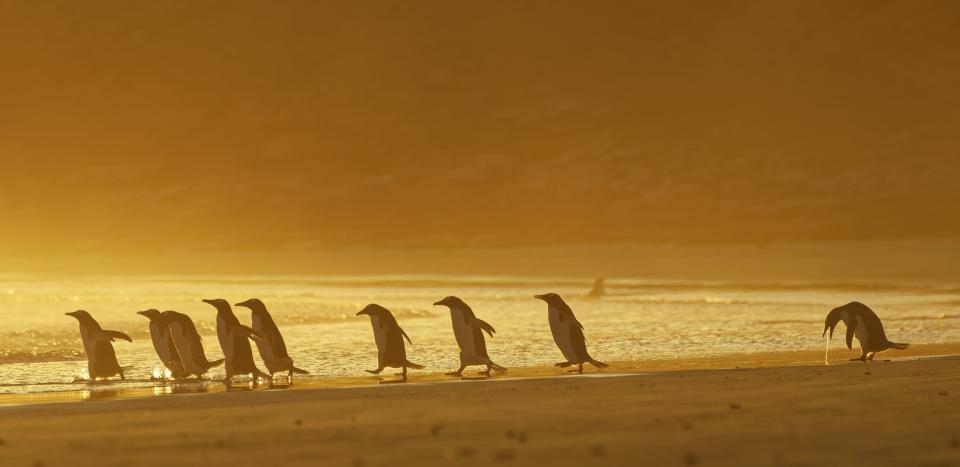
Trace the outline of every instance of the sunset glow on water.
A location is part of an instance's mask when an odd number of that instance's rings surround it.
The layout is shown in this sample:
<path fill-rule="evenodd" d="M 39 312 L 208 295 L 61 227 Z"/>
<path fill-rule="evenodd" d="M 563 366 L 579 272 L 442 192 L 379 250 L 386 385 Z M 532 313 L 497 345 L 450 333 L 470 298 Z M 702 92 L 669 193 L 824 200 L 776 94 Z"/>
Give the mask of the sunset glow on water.
<path fill-rule="evenodd" d="M 90 312 L 104 328 L 129 333 L 135 343 L 114 342 L 120 365 L 129 366 L 127 382 L 106 384 L 122 386 L 154 385 L 150 377 L 165 374 L 151 344 L 147 320 L 134 312 L 149 308 L 170 309 L 186 313 L 196 321 L 209 359 L 222 358 L 214 325 L 215 309 L 199 301 L 204 298 L 226 298 L 234 303 L 254 296 L 264 300 L 284 335 L 289 352 L 298 366 L 311 372 L 310 379 L 365 375 L 364 369 L 376 368 L 376 353 L 369 321 L 354 314 L 368 303 L 378 303 L 392 310 L 415 344 L 407 348 L 410 360 L 425 365 L 430 373 L 456 369 L 458 352 L 447 310 L 430 304 L 448 295 L 458 295 L 498 331 L 487 343 L 494 361 L 508 367 L 548 365 L 562 360 L 551 337 L 544 305 L 532 295 L 554 290 L 565 297 L 584 326 L 591 354 L 604 361 L 638 361 L 822 348 L 823 317 L 830 309 L 856 299 L 872 306 L 885 322 L 889 337 L 912 343 L 960 342 L 959 312 L 960 292 L 954 285 L 873 283 L 855 284 L 681 282 L 622 278 L 607 280 L 607 295 L 597 300 L 585 297 L 593 280 L 584 278 L 421 276 L 167 277 L 130 278 L 106 277 L 57 281 L 7 277 L 0 296 L 0 372 L 4 381 L 0 392 L 9 393 L 77 390 L 85 385 L 86 364 L 76 322 L 62 313 L 82 308 Z M 242 322 L 250 324 L 249 312 L 242 307 L 233 309 Z M 206 375 L 214 380 L 223 379 L 222 366 Z M 843 347 L 842 337 L 833 340 L 833 348 Z"/>

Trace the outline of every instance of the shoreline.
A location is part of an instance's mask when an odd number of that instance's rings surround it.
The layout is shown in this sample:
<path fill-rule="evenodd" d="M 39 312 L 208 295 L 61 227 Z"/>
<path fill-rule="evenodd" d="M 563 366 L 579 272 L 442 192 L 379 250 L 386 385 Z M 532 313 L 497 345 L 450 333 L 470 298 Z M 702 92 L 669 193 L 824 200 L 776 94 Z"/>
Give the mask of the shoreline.
<path fill-rule="evenodd" d="M 516 381 L 549 378 L 566 375 L 565 370 L 545 366 L 510 368 L 507 373 L 495 374 L 489 378 L 476 375 L 479 367 L 466 369 L 462 378 L 448 376 L 442 371 L 412 372 L 407 383 L 399 383 L 395 377 L 353 376 L 344 377 L 298 376 L 290 386 L 283 378 L 277 378 L 272 385 L 261 383 L 255 387 L 250 380 L 237 380 L 229 391 L 223 382 L 213 380 L 159 381 L 152 383 L 148 381 L 129 381 L 129 388 L 117 380 L 94 383 L 72 383 L 78 387 L 65 390 L 0 394 L 0 408 L 42 404 L 140 399 L 179 395 L 221 394 L 239 392 L 267 392 L 293 391 L 376 387 L 390 385 L 414 386 L 420 384 L 465 381 Z M 715 356 L 689 358 L 624 361 L 609 361 L 610 368 L 601 371 L 586 364 L 585 376 L 620 376 L 704 370 L 730 370 L 806 366 L 824 366 L 823 351 L 799 350 L 788 352 L 737 353 Z M 878 362 L 884 360 L 897 361 L 960 356 L 960 343 L 943 344 L 918 344 L 901 351 L 889 351 L 878 355 Z M 831 366 L 845 364 L 865 364 L 847 360 L 859 356 L 859 349 L 831 349 Z M 394 373 L 388 369 L 387 375 Z"/>
<path fill-rule="evenodd" d="M 196 465 L 258 465 L 366 467 L 404 465 L 496 464 L 552 467 L 593 465 L 736 466 L 806 465 L 955 465 L 960 459 L 960 358 L 908 358 L 877 362 L 718 369 L 705 368 L 643 373 L 595 373 L 566 377 L 502 378 L 487 382 L 437 382 L 281 391 L 240 391 L 205 396 L 159 397 L 58 404 L 36 404 L 0 408 L 0 465 L 121 465 L 125 466 Z"/>

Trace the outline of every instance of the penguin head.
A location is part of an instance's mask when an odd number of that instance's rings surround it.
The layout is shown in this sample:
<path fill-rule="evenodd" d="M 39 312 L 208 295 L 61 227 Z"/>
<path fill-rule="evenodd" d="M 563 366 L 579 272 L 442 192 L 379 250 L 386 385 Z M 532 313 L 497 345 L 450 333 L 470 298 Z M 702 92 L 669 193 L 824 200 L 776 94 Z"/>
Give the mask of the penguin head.
<path fill-rule="evenodd" d="M 362 315 L 367 315 L 371 317 L 371 318 L 379 316 L 390 316 L 390 311 L 383 307 L 379 305 L 375 304 L 369 304 L 355 315 L 359 316 Z"/>
<path fill-rule="evenodd" d="M 825 325 L 822 337 L 826 335 L 829 329 L 831 339 L 834 329 L 841 319 L 842 311 L 844 311 L 840 308 L 835 308 L 829 312 L 825 320 Z"/>
<path fill-rule="evenodd" d="M 251 298 L 249 300 L 235 304 L 235 306 L 250 308 L 253 312 L 264 311 L 266 310 L 264 303 L 260 300 L 256 298 Z"/>
<path fill-rule="evenodd" d="M 170 310 L 160 313 L 160 316 L 165 323 L 171 324 L 181 322 L 183 318 L 190 319 L 185 315 L 183 315 L 174 311 L 168 311 Z"/>
<path fill-rule="evenodd" d="M 65 315 L 74 317 L 75 318 L 82 323 L 86 322 L 93 321 L 92 317 L 87 311 L 83 310 L 77 310 L 77 311 L 65 313 Z"/>
<path fill-rule="evenodd" d="M 469 309 L 465 302 L 464 302 L 459 298 L 455 296 L 448 296 L 441 300 L 434 303 L 435 306 L 446 306 L 452 309 Z"/>
<path fill-rule="evenodd" d="M 161 314 L 158 310 L 154 309 L 147 309 L 149 310 L 139 311 L 136 313 L 146 317 L 152 321 L 155 321 L 161 318 Z"/>
<path fill-rule="evenodd" d="M 230 310 L 230 304 L 226 300 L 222 299 L 203 299 L 202 302 L 209 304 L 215 307 L 218 311 L 223 310 Z"/>
<path fill-rule="evenodd" d="M 559 305 L 564 303 L 563 299 L 559 295 L 555 293 L 545 293 L 547 294 L 536 295 L 533 297 L 545 301 L 549 305 Z"/>

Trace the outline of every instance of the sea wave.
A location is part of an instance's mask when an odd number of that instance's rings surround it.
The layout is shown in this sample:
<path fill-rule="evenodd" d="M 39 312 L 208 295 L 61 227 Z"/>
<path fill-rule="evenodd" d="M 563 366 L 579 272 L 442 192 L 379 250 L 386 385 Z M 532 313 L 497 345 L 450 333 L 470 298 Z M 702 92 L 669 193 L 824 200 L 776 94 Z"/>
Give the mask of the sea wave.
<path fill-rule="evenodd" d="M 0 350 L 0 365 L 4 364 L 25 363 L 32 363 L 85 360 L 86 356 L 83 350 L 63 349 L 54 349 L 56 350 L 38 351 L 8 351 Z"/>

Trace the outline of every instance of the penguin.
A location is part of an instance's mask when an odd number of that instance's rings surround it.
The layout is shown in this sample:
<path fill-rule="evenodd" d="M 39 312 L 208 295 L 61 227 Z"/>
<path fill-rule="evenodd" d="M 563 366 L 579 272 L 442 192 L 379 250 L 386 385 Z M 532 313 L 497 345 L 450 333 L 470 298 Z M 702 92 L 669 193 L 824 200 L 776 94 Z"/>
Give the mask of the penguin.
<path fill-rule="evenodd" d="M 91 381 L 101 378 L 108 378 L 119 374 L 121 380 L 125 379 L 124 368 L 119 365 L 112 343 L 118 338 L 133 343 L 132 339 L 127 335 L 121 332 L 102 329 L 100 325 L 87 311 L 78 310 L 73 312 L 65 313 L 65 315 L 75 317 L 78 321 L 84 348 L 88 361 L 88 374 Z"/>
<path fill-rule="evenodd" d="M 402 368 L 402 381 L 407 381 L 407 368 L 423 369 L 424 367 L 407 360 L 403 337 L 412 345 L 412 341 L 400 327 L 392 313 L 384 307 L 374 304 L 370 304 L 355 315 L 366 315 L 370 317 L 378 352 L 378 368 L 374 370 L 365 370 L 369 373 L 379 374 L 385 367 Z"/>
<path fill-rule="evenodd" d="M 226 374 L 225 381 L 228 386 L 234 376 L 252 374 L 256 383 L 257 377 L 270 378 L 267 374 L 258 369 L 254 361 L 251 347 L 248 339 L 261 340 L 263 336 L 251 328 L 241 324 L 232 311 L 229 303 L 222 299 L 204 299 L 203 302 L 214 306 L 217 310 L 217 330 L 218 338 L 225 357 Z"/>
<path fill-rule="evenodd" d="M 253 298 L 234 305 L 249 308 L 251 312 L 253 330 L 263 335 L 264 339 L 255 341 L 262 359 L 267 367 L 272 380 L 275 372 L 288 371 L 288 378 L 292 379 L 294 373 L 299 374 L 309 374 L 309 372 L 295 367 L 292 359 L 288 354 L 284 340 L 277 326 L 261 300 Z"/>
<path fill-rule="evenodd" d="M 587 351 L 583 331 L 583 326 L 576 318 L 571 309 L 560 296 L 554 293 L 541 294 L 534 297 L 544 301 L 548 304 L 548 318 L 554 341 L 561 351 L 566 361 L 554 365 L 561 368 L 578 364 L 578 369 L 571 372 L 583 373 L 583 363 L 589 363 L 598 368 L 605 368 L 609 365 L 592 358 Z"/>
<path fill-rule="evenodd" d="M 170 327 L 164 316 L 157 309 L 150 309 L 136 313 L 146 317 L 150 320 L 149 328 L 152 342 L 155 350 L 161 361 L 168 370 L 173 378 L 183 378 L 189 376 L 190 373 L 185 370 L 183 362 L 172 337 Z"/>
<path fill-rule="evenodd" d="M 200 378 L 211 369 L 224 363 L 224 358 L 213 361 L 208 361 L 205 354 L 201 338 L 192 319 L 187 315 L 173 311 L 165 311 L 160 314 L 169 327 L 171 337 L 181 358 L 185 373 Z"/>
<path fill-rule="evenodd" d="M 471 308 L 459 298 L 454 296 L 449 296 L 433 304 L 437 306 L 447 306 L 450 310 L 454 334 L 460 350 L 460 366 L 458 370 L 446 374 L 452 376 L 461 376 L 464 369 L 471 365 L 486 365 L 486 370 L 479 373 L 489 377 L 491 370 L 506 372 L 506 368 L 492 362 L 488 355 L 483 331 L 492 336 L 496 332 L 491 325 L 477 318 Z"/>
<path fill-rule="evenodd" d="M 606 295 L 605 286 L 605 277 L 600 277 L 595 280 L 592 288 L 587 295 L 587 298 L 592 299 L 599 299 Z"/>
<path fill-rule="evenodd" d="M 827 340 L 825 356 L 825 364 L 829 365 L 828 355 L 830 342 L 834 329 L 841 320 L 846 325 L 846 345 L 852 350 L 852 342 L 854 335 L 858 340 L 862 353 L 860 357 L 851 359 L 851 361 L 860 361 L 873 360 L 876 353 L 885 351 L 890 349 L 901 350 L 908 348 L 910 344 L 892 342 L 887 339 L 881 321 L 874 311 L 860 302 L 852 302 L 832 310 L 826 315 L 823 335 L 824 337 L 829 329 L 830 334 Z"/>

